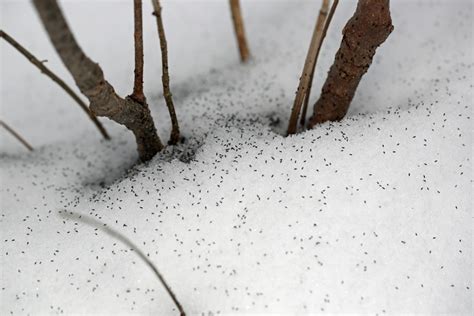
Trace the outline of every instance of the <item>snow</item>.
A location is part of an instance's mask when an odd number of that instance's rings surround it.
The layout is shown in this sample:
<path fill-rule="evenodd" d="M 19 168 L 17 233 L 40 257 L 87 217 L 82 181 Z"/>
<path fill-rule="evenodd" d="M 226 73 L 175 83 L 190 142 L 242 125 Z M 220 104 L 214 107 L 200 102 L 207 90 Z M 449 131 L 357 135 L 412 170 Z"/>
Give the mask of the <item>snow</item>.
<path fill-rule="evenodd" d="M 4 42 L 1 46 L 1 117 L 30 141 L 36 150 L 29 154 L 5 132 L 1 133 L 0 170 L 1 291 L 0 314 L 178 314 L 170 298 L 147 266 L 130 249 L 98 229 L 76 219 L 79 214 L 90 215 L 127 236 L 156 264 L 189 314 L 272 313 L 289 314 L 324 313 L 395 314 L 406 313 L 472 315 L 472 52 L 472 3 L 468 1 L 391 1 L 395 31 L 378 51 L 374 63 L 362 81 L 347 118 L 339 123 L 328 123 L 286 139 L 283 135 L 319 5 L 319 1 L 243 1 L 242 6 L 253 60 L 247 65 L 240 65 L 226 1 L 162 1 L 168 39 L 172 90 L 186 143 L 168 148 L 147 164 L 136 165 L 137 155 L 131 134 L 122 127 L 101 118 L 114 139 L 105 142 L 73 101 Z M 105 75 L 122 96 L 130 93 L 133 80 L 132 13 L 130 2 L 64 1 L 63 6 L 77 38 L 87 53 L 103 67 Z M 29 2 L 2 1 L 2 27 L 72 85 L 71 80 L 51 46 Z M 150 4 L 145 1 L 145 88 L 161 137 L 166 141 L 171 129 L 161 91 L 159 46 Z M 340 30 L 354 10 L 355 1 L 341 1 L 325 41 L 316 74 L 312 97 L 316 98 L 340 41 Z M 73 212 L 67 219 L 58 215 Z"/>

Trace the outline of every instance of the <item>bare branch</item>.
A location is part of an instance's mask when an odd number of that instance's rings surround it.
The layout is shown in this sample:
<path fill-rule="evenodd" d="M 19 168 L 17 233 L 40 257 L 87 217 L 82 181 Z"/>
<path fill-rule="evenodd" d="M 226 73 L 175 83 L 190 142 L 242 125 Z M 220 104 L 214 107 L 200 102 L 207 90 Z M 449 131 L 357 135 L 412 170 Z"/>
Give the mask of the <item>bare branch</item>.
<path fill-rule="evenodd" d="M 159 0 L 152 0 L 154 10 L 153 15 L 155 15 L 157 22 L 157 26 L 160 43 L 162 62 L 162 78 L 163 92 L 165 100 L 170 116 L 172 125 L 172 129 L 169 142 L 171 144 L 178 144 L 180 137 L 180 133 L 178 121 L 172 98 L 172 94 L 170 90 L 169 76 L 168 67 L 168 60 L 167 43 L 163 23 L 161 12 L 161 8 Z"/>
<path fill-rule="evenodd" d="M 290 118 L 287 134 L 289 135 L 297 132 L 298 119 L 304 99 L 309 97 L 308 93 L 313 77 L 315 67 L 319 53 L 325 34 L 324 30 L 326 24 L 328 27 L 329 23 L 325 23 L 328 5 L 328 0 L 323 0 L 322 6 L 315 26 L 306 58 L 302 74 L 300 78 L 299 84 L 295 98 Z M 331 10 L 330 16 L 332 16 L 338 3 L 338 0 L 334 0 Z"/>
<path fill-rule="evenodd" d="M 99 65 L 87 57 L 78 44 L 71 31 L 56 0 L 33 0 L 34 5 L 53 45 L 65 65 L 73 77 L 80 90 L 90 101 L 90 109 L 95 115 L 108 117 L 116 122 L 125 126 L 134 133 L 136 140 L 138 153 L 142 161 L 149 160 L 164 147 L 157 134 L 148 106 L 137 102 L 129 97 L 124 99 L 117 95 L 112 86 L 105 80 L 103 72 Z"/>
<path fill-rule="evenodd" d="M 243 20 L 241 12 L 240 4 L 239 0 L 229 0 L 230 2 L 231 13 L 235 32 L 237 39 L 239 48 L 240 56 L 242 62 L 246 62 L 250 56 L 246 38 L 245 33 Z"/>
<path fill-rule="evenodd" d="M 92 217 L 82 214 L 78 214 L 71 212 L 63 211 L 65 212 L 59 212 L 59 215 L 67 219 L 73 220 L 77 220 L 92 227 L 95 227 L 101 230 L 113 238 L 118 240 L 135 251 L 137 254 L 155 274 L 169 295 L 172 299 L 179 311 L 181 316 L 185 316 L 185 312 L 171 288 L 167 283 L 162 274 L 158 270 L 154 264 L 148 258 L 131 240 L 126 237 L 121 233 L 111 228 L 105 224 L 99 221 Z"/>
<path fill-rule="evenodd" d="M 347 23 L 343 31 L 343 38 L 339 49 L 335 56 L 335 60 L 329 71 L 327 78 L 322 88 L 321 96 L 314 106 L 314 112 L 308 124 L 310 128 L 316 124 L 328 121 L 334 121 L 341 120 L 346 114 L 350 105 L 362 76 L 367 72 L 377 49 L 388 37 L 393 29 L 390 13 L 390 0 L 359 0 L 356 11 L 352 17 Z"/>
<path fill-rule="evenodd" d="M 4 121 L 0 120 L 0 125 L 6 130 L 20 142 L 30 151 L 33 151 L 33 147 L 18 133 L 12 128 L 7 124 Z"/>
<path fill-rule="evenodd" d="M 4 31 L 0 29 L 0 37 L 3 38 L 12 46 L 24 56 L 44 74 L 54 81 L 57 84 L 74 100 L 89 117 L 93 122 L 105 139 L 110 139 L 109 135 L 101 123 L 100 123 L 95 115 L 91 113 L 91 112 L 87 106 L 73 90 L 60 78 L 45 66 L 44 63 L 39 60 L 26 49 Z"/>
<path fill-rule="evenodd" d="M 139 103 L 143 104 L 146 102 L 143 90 L 143 67 L 144 63 L 143 44 L 143 38 L 142 15 L 142 0 L 134 0 L 134 36 L 135 58 L 134 82 L 133 93 L 129 96 Z"/>
<path fill-rule="evenodd" d="M 306 116 L 308 104 L 310 97 L 315 69 L 321 48 L 329 27 L 338 4 L 338 0 L 335 0 L 332 5 L 328 16 L 327 17 L 328 4 L 329 0 L 323 0 L 323 5 L 320 11 L 320 15 L 319 15 L 318 19 L 325 19 L 324 26 L 321 37 L 319 41 L 317 50 L 316 57 L 311 73 L 309 85 L 305 96 L 303 106 L 300 123 L 303 128 L 304 128 L 306 121 Z"/>

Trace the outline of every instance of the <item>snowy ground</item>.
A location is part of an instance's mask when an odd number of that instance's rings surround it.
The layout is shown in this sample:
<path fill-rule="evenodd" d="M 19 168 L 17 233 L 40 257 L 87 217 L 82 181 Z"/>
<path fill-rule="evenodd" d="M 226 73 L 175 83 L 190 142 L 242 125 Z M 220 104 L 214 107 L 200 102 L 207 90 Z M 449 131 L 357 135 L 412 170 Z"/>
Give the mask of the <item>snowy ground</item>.
<path fill-rule="evenodd" d="M 253 1 L 242 2 L 253 60 L 249 65 L 239 65 L 227 1 L 163 1 L 165 24 L 169 45 L 172 88 L 186 143 L 165 151 L 148 164 L 132 168 L 137 158 L 131 133 L 111 122 L 103 120 L 114 139 L 105 143 L 74 102 L 5 43 L 1 44 L 1 118 L 19 130 L 37 149 L 29 154 L 5 132 L 0 133 L 1 198 L 0 217 L 1 245 L 0 314 L 100 313 L 105 314 L 176 314 L 175 307 L 155 277 L 133 251 L 95 228 L 57 215 L 66 211 L 91 215 L 133 240 L 161 270 L 189 314 L 248 313 L 343 313 L 396 314 L 404 313 L 472 315 L 472 84 L 472 3 L 468 1 L 391 1 L 395 30 L 378 52 L 374 64 L 361 83 L 348 117 L 340 123 L 326 124 L 289 138 L 282 138 L 320 1 Z M 63 1 L 63 6 L 76 35 L 86 52 L 103 67 L 106 76 L 122 96 L 131 92 L 133 76 L 132 18 L 131 1 Z M 68 81 L 73 82 L 60 63 L 28 1 L 1 1 L 1 26 Z M 169 120 L 161 94 L 159 45 L 149 2 L 145 1 L 145 34 L 146 92 L 162 138 L 168 140 Z M 341 1 L 322 51 L 313 90 L 315 99 L 340 41 L 341 28 L 354 11 L 355 1 Z"/>

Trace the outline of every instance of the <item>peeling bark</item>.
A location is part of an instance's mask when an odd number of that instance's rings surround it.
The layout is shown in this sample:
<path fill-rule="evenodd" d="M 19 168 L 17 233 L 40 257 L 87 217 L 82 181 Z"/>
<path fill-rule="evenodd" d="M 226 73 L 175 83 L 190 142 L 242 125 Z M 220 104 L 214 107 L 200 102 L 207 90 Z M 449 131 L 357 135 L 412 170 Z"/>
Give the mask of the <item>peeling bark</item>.
<path fill-rule="evenodd" d="M 148 106 L 140 103 L 129 97 L 122 98 L 116 94 L 112 86 L 105 80 L 103 72 L 99 65 L 87 57 L 76 41 L 58 5 L 56 0 L 33 0 L 34 5 L 53 45 L 64 64 L 71 74 L 80 90 L 88 99 L 90 109 L 96 116 L 105 116 L 126 127 L 134 133 L 136 139 L 139 156 L 142 161 L 149 160 L 164 147 L 157 134 Z"/>
<path fill-rule="evenodd" d="M 390 0 L 359 0 L 356 11 L 344 28 L 342 42 L 322 89 L 321 95 L 314 107 L 314 113 L 309 122 L 309 128 L 319 123 L 341 120 L 346 114 L 362 76 L 367 72 L 377 48 L 387 39 L 393 29 L 389 6 Z"/>

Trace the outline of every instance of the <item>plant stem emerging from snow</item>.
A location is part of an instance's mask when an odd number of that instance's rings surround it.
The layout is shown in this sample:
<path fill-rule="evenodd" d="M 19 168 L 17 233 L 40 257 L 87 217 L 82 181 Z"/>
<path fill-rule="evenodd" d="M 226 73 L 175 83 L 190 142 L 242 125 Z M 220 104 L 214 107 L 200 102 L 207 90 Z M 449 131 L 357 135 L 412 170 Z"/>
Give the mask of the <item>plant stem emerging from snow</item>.
<path fill-rule="evenodd" d="M 249 51 L 245 34 L 244 25 L 239 0 L 230 0 L 230 6 L 233 23 L 235 32 L 237 38 L 240 56 L 242 62 L 246 62 L 250 56 Z"/>
<path fill-rule="evenodd" d="M 143 38 L 142 15 L 142 0 L 134 0 L 134 37 L 135 59 L 134 82 L 133 93 L 129 96 L 139 103 L 143 104 L 146 102 L 143 90 L 143 67 L 144 63 L 143 44 Z"/>
<path fill-rule="evenodd" d="M 0 30 L 0 37 L 2 38 L 12 46 L 25 57 L 44 74 L 54 81 L 57 84 L 74 100 L 89 117 L 95 125 L 105 139 L 110 139 L 109 135 L 103 126 L 98 120 L 96 116 L 92 114 L 88 107 L 74 91 L 60 78 L 45 66 L 43 62 L 39 60 L 25 48 L 14 39 L 8 34 L 2 30 Z"/>
<path fill-rule="evenodd" d="M 0 125 L 6 130 L 20 142 L 30 151 L 33 151 L 33 147 L 18 133 L 6 123 L 0 120 Z"/>
<path fill-rule="evenodd" d="M 306 121 L 306 116 L 308 104 L 310 97 L 315 69 L 321 48 L 326 35 L 333 16 L 337 7 L 339 0 L 334 0 L 328 15 L 328 5 L 329 0 L 324 0 L 319 14 L 318 20 L 325 20 L 324 24 L 324 28 L 323 28 L 321 37 L 319 41 L 315 60 L 313 66 L 310 77 L 309 85 L 305 96 L 303 106 L 300 123 L 304 129 Z"/>
<path fill-rule="evenodd" d="M 302 74 L 300 78 L 299 84 L 295 98 L 290 118 L 287 134 L 289 135 L 297 132 L 298 118 L 304 101 L 308 99 L 316 64 L 320 49 L 328 27 L 333 14 L 338 4 L 338 0 L 334 0 L 328 20 L 326 17 L 329 5 L 329 0 L 323 0 L 322 4 L 312 37 L 306 58 Z M 306 108 L 303 108 L 302 122 L 304 122 L 306 113 Z"/>
<path fill-rule="evenodd" d="M 157 268 L 139 248 L 129 239 L 119 232 L 111 228 L 106 224 L 101 222 L 97 220 L 92 217 L 82 214 L 77 214 L 73 212 L 64 211 L 59 213 L 59 215 L 67 219 L 73 220 L 77 220 L 85 224 L 96 228 L 101 230 L 113 238 L 120 241 L 128 247 L 134 250 L 137 254 L 155 274 L 173 301 L 181 315 L 184 316 L 185 314 L 182 306 L 179 302 L 176 296 L 169 285 L 167 283 L 162 275 Z"/>
<path fill-rule="evenodd" d="M 71 74 L 80 90 L 90 101 L 90 109 L 94 115 L 107 117 L 126 127 L 134 133 L 136 140 L 139 156 L 142 161 L 149 160 L 164 147 L 157 134 L 155 126 L 148 107 L 146 103 L 142 104 L 130 97 L 122 98 L 116 94 L 113 87 L 105 80 L 103 72 L 99 65 L 91 60 L 83 51 L 78 44 L 68 25 L 56 0 L 33 0 L 33 3 L 51 41 L 64 64 Z"/>
<path fill-rule="evenodd" d="M 168 65 L 168 60 L 167 43 L 163 23 L 161 12 L 161 8 L 159 0 L 152 0 L 154 10 L 153 15 L 155 15 L 157 22 L 157 26 L 160 43 L 162 62 L 162 78 L 163 92 L 165 100 L 170 116 L 172 125 L 172 129 L 169 142 L 171 144 L 178 144 L 180 137 L 180 133 L 178 121 L 173 102 L 172 98 L 172 94 L 170 90 L 169 78 Z"/>
<path fill-rule="evenodd" d="M 387 39 L 393 29 L 389 6 L 390 0 L 359 0 L 356 11 L 353 16 L 347 23 L 343 30 L 343 38 L 340 46 L 322 89 L 321 96 L 314 106 L 314 111 L 313 115 L 309 121 L 308 127 L 310 128 L 319 123 L 341 120 L 346 114 L 362 76 L 366 73 L 371 64 L 377 48 Z"/>

